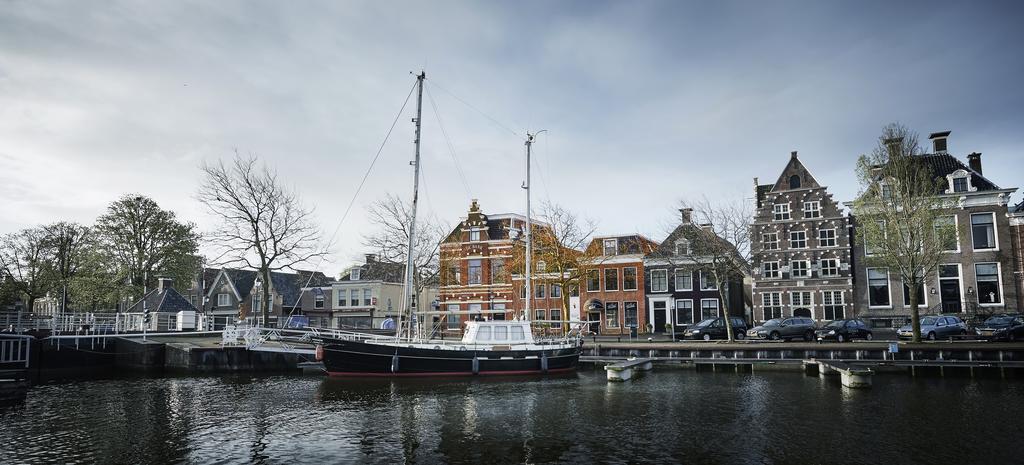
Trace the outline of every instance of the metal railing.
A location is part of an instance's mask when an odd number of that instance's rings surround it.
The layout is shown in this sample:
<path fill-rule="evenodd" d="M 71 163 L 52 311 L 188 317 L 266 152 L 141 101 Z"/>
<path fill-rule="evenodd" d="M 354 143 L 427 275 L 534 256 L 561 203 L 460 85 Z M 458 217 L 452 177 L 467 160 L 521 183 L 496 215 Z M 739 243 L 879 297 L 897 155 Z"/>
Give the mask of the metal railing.
<path fill-rule="evenodd" d="M 14 335 L 0 335 L 0 367 L 15 365 L 23 365 L 25 369 L 29 367 L 31 352 L 31 344 L 34 339 L 32 336 Z"/>

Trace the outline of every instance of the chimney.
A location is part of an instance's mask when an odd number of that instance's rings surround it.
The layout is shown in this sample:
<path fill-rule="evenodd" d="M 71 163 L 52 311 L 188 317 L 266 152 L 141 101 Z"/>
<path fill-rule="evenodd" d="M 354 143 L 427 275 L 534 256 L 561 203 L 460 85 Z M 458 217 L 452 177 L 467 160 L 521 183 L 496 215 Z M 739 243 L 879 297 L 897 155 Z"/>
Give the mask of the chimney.
<path fill-rule="evenodd" d="M 681 214 L 681 219 L 683 224 L 688 224 L 692 223 L 692 214 L 693 208 L 682 208 L 679 210 Z"/>
<path fill-rule="evenodd" d="M 947 153 L 947 141 L 949 134 L 950 136 L 951 131 L 945 131 L 943 132 L 938 132 L 930 134 L 929 138 L 932 142 L 933 150 L 934 153 Z"/>
<path fill-rule="evenodd" d="M 981 153 L 976 152 L 972 152 L 967 156 L 968 164 L 971 169 L 979 174 L 983 174 L 982 172 Z"/>
<path fill-rule="evenodd" d="M 163 294 L 167 290 L 173 288 L 173 279 L 168 277 L 163 277 L 158 279 L 158 293 Z"/>
<path fill-rule="evenodd" d="M 798 158 L 798 152 L 796 151 L 791 151 L 791 159 L 795 159 Z"/>
<path fill-rule="evenodd" d="M 375 254 L 365 254 L 365 263 L 369 264 L 377 261 L 377 255 Z"/>

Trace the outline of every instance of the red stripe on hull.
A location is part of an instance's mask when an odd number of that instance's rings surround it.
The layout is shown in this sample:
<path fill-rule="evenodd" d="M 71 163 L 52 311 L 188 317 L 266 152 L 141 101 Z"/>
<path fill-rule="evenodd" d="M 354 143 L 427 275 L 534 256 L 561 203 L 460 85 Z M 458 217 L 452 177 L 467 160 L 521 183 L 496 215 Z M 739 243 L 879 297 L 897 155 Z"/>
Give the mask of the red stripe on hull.
<path fill-rule="evenodd" d="M 328 375 L 342 377 L 432 377 L 455 376 L 473 376 L 473 372 L 429 372 L 407 373 L 382 373 L 360 372 L 328 372 Z M 518 371 L 482 371 L 477 374 L 480 375 L 495 376 L 502 375 L 520 375 L 543 374 L 542 370 L 520 370 Z M 546 373 L 558 373 L 572 371 L 576 370 L 575 366 L 566 368 L 551 369 Z"/>

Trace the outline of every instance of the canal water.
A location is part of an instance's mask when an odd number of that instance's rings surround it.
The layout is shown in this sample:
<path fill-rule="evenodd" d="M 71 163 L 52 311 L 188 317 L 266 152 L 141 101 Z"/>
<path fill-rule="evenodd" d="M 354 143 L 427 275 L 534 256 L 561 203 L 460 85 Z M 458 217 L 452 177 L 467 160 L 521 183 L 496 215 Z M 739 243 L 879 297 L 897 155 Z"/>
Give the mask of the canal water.
<path fill-rule="evenodd" d="M 556 377 L 438 380 L 346 380 L 296 376 L 240 376 L 129 378 L 68 382 L 34 387 L 23 405 L 0 408 L 0 463 L 30 463 L 640 463 L 802 464 L 953 463 L 1024 464 L 1024 382 L 994 379 L 914 378 L 903 375 L 876 375 L 874 388 L 860 391 L 842 388 L 836 379 L 821 379 L 796 373 L 710 373 L 657 368 L 655 372 L 625 384 L 608 384 L 602 371 L 587 371 Z"/>

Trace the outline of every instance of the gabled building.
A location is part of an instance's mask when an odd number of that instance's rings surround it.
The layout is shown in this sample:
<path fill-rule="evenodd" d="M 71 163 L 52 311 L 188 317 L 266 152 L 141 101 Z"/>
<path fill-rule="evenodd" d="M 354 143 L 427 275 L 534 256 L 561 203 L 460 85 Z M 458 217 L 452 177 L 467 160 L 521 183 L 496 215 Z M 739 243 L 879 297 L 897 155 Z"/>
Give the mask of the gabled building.
<path fill-rule="evenodd" d="M 213 327 L 219 328 L 238 319 L 260 316 L 256 310 L 261 307 L 263 280 L 256 270 L 225 269 L 207 268 L 193 282 L 185 297 L 190 303 L 195 302 L 200 304 L 194 305 L 205 315 L 214 319 L 215 323 Z M 313 287 L 325 284 L 330 280 L 321 272 L 299 271 L 294 273 L 272 272 L 270 290 L 272 305 L 270 312 L 270 326 L 276 325 L 289 315 L 301 315 L 303 311 L 300 298 L 302 288 L 306 286 Z"/>
<path fill-rule="evenodd" d="M 193 319 L 199 310 L 190 303 L 188 299 L 175 290 L 172 278 L 159 278 L 157 287 L 146 293 L 142 298 L 127 308 L 126 313 L 142 313 L 148 310 L 152 314 L 173 314 L 177 317 L 188 318 L 188 323 L 184 326 L 191 330 L 195 323 Z M 164 331 L 178 329 L 177 325 L 171 327 L 170 322 L 174 319 L 164 318 L 155 318 L 154 322 L 156 326 L 154 329 Z M 180 312 L 191 312 L 188 316 Z"/>
<path fill-rule="evenodd" d="M 1011 240 L 1013 248 L 1013 271 L 1017 300 L 1017 312 L 1024 310 L 1024 201 L 1021 201 L 1008 215 L 1011 232 Z"/>
<path fill-rule="evenodd" d="M 621 235 L 597 236 L 587 245 L 586 256 L 596 257 L 590 265 L 580 293 L 582 302 L 581 318 L 590 322 L 590 332 L 607 335 L 628 334 L 634 328 L 641 333 L 648 332 L 647 322 L 652 321 L 647 311 L 648 306 L 645 297 L 645 277 L 644 256 L 658 248 L 658 243 L 638 234 L 625 234 Z"/>
<path fill-rule="evenodd" d="M 956 227 L 957 238 L 948 245 L 947 257 L 939 266 L 937 275 L 927 277 L 925 286 L 917 289 L 920 313 L 963 313 L 968 316 L 1019 310 L 1019 299 L 1014 276 L 1013 237 L 1008 206 L 1009 198 L 1016 188 L 1001 188 L 982 174 L 981 153 L 968 153 L 966 165 L 947 151 L 949 131 L 930 134 L 933 152 L 920 156 L 943 186 L 935 195 L 949 199 L 956 205 L 954 214 L 947 220 Z M 865 266 L 866 253 L 861 243 L 854 246 L 856 282 L 855 290 L 858 315 L 878 326 L 902 323 L 910 318 L 909 297 L 911 290 L 904 285 L 897 274 L 884 268 Z"/>
<path fill-rule="evenodd" d="M 709 227 L 695 224 L 692 219 L 692 209 L 680 209 L 680 224 L 659 244 L 651 242 L 656 246 L 643 259 L 647 328 L 656 333 L 679 333 L 687 327 L 707 318 L 724 316 L 722 294 L 710 275 L 702 271 L 702 267 L 707 265 L 689 239 L 704 236 L 712 240 L 722 241 L 729 249 L 734 246 L 715 234 Z M 729 315 L 746 319 L 743 278 L 739 278 L 729 285 L 729 290 L 720 290 L 729 293 Z"/>
<path fill-rule="evenodd" d="M 854 281 L 851 263 L 851 238 L 850 221 L 824 185 L 819 184 L 794 151 L 782 172 L 773 183 L 760 185 L 754 177 L 756 210 L 751 230 L 753 320 L 758 321 L 786 317 L 808 317 L 820 321 L 828 321 L 855 316 L 853 295 Z"/>

